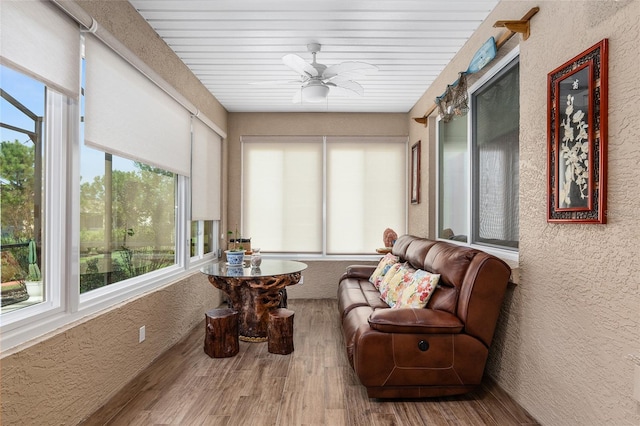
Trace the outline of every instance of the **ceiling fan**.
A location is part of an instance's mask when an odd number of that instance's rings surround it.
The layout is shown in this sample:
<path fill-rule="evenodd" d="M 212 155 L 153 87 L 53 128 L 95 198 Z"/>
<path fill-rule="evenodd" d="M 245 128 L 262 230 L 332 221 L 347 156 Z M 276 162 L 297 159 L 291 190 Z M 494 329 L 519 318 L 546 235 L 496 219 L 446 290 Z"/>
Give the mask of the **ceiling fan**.
<path fill-rule="evenodd" d="M 330 66 L 316 62 L 316 55 L 321 49 L 321 43 L 311 43 L 306 46 L 313 57 L 311 64 L 296 54 L 287 54 L 282 59 L 284 64 L 300 75 L 300 80 L 286 81 L 263 82 L 268 84 L 291 83 L 296 83 L 300 85 L 300 89 L 295 92 L 293 99 L 294 103 L 310 102 L 315 103 L 325 101 L 330 93 L 340 96 L 364 95 L 364 88 L 352 79 L 374 72 L 378 70 L 376 66 L 363 62 L 349 61 Z"/>

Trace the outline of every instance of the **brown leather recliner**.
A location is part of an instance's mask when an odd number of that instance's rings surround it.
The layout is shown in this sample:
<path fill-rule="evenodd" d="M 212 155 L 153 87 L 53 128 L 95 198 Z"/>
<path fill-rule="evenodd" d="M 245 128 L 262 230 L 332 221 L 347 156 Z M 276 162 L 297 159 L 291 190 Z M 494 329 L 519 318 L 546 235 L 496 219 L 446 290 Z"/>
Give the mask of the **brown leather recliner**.
<path fill-rule="evenodd" d="M 505 262 L 482 251 L 445 242 L 404 235 L 399 238 L 393 246 L 392 253 L 415 268 L 441 275 L 438 286 L 424 309 L 393 309 L 380 299 L 380 293 L 368 280 L 376 266 L 350 266 L 339 281 L 338 300 L 348 358 L 361 382 L 367 389 L 368 396 L 376 398 L 415 398 L 462 394 L 473 390 L 480 385 L 494 331 L 511 271 Z"/>

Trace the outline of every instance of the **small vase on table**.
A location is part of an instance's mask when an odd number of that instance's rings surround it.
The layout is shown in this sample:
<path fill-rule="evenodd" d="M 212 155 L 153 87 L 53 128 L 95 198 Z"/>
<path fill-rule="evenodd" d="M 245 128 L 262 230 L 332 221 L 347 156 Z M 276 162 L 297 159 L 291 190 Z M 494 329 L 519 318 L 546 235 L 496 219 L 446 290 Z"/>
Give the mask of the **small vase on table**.
<path fill-rule="evenodd" d="M 261 265 L 262 257 L 260 252 L 260 248 L 253 248 L 253 253 L 251 256 L 251 260 L 250 260 L 252 269 L 253 268 L 257 268 Z"/>

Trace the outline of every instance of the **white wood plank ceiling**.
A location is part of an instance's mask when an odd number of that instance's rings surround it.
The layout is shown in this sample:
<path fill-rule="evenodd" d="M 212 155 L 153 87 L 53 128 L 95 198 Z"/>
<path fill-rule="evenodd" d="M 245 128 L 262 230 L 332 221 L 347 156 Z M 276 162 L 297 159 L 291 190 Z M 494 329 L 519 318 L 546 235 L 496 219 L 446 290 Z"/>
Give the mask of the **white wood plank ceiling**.
<path fill-rule="evenodd" d="M 408 112 L 442 70 L 500 0 L 288 0 L 130 0 L 131 3 L 229 112 L 289 112 L 293 111 L 380 112 Z M 317 56 L 317 62 L 330 66 L 345 61 L 362 61 L 378 66 L 378 72 L 354 79 L 364 87 L 364 97 L 341 97 L 329 95 L 326 102 L 294 104 L 292 99 L 300 84 L 271 85 L 250 83 L 281 80 L 295 80 L 298 75 L 281 62 L 284 55 L 294 53 L 311 62 L 312 56 L 307 50 L 308 43 L 321 43 L 322 49 Z"/>

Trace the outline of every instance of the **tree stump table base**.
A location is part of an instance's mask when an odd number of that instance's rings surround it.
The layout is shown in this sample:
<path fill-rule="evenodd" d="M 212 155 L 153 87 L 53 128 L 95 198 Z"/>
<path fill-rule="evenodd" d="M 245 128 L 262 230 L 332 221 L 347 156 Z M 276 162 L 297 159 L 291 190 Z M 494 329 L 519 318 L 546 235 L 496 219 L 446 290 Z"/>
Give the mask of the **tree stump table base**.
<path fill-rule="evenodd" d="M 284 355 L 289 354 L 294 351 L 293 332 L 294 311 L 283 308 L 273 310 L 269 313 L 268 334 L 268 352 L 271 353 Z"/>
<path fill-rule="evenodd" d="M 205 317 L 205 333 L 204 350 L 207 355 L 214 358 L 222 358 L 235 356 L 239 351 L 238 312 L 229 308 L 218 308 L 206 312 Z"/>
<path fill-rule="evenodd" d="M 299 272 L 265 277 L 225 277 L 209 276 L 209 282 L 222 291 L 228 296 L 231 307 L 239 313 L 239 330 L 240 340 L 250 342 L 263 342 L 267 340 L 267 333 L 269 314 L 272 310 L 280 308 L 286 293 L 282 292 L 285 287 L 299 282 L 301 275 Z"/>
<path fill-rule="evenodd" d="M 267 341 L 267 337 L 255 337 L 239 335 L 239 340 L 241 341 L 255 343 L 263 342 Z"/>

